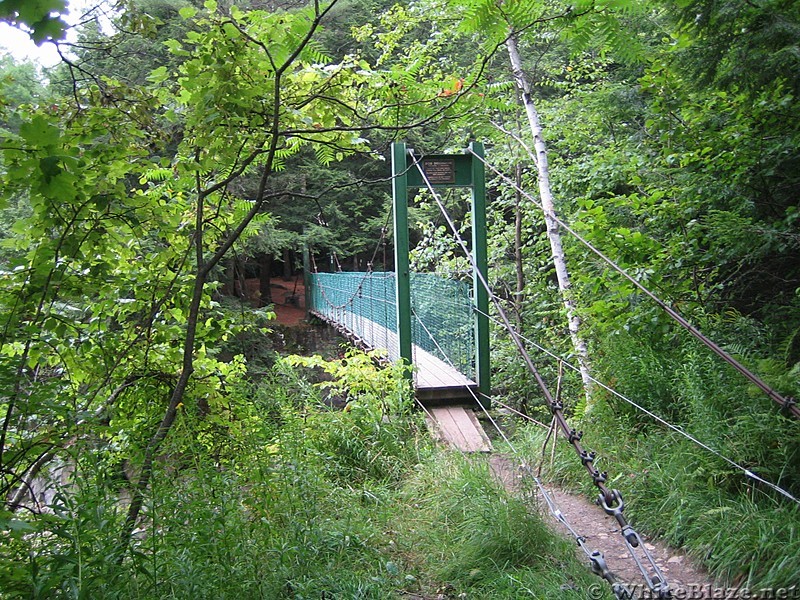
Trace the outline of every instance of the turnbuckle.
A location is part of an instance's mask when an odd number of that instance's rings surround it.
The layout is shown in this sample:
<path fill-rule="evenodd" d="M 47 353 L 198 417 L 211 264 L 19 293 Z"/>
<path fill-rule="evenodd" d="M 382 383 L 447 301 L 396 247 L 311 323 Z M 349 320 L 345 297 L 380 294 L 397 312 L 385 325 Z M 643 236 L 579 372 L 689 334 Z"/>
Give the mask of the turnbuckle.
<path fill-rule="evenodd" d="M 637 532 L 635 530 L 630 524 L 627 524 L 623 527 L 621 532 L 623 536 L 631 546 L 635 548 L 639 547 L 641 539 Z"/>

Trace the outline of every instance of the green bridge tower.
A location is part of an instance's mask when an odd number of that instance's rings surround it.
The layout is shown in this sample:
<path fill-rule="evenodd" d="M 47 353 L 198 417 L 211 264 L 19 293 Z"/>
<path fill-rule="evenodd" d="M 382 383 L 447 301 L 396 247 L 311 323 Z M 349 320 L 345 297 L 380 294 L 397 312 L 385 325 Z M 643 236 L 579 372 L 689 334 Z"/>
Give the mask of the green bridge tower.
<path fill-rule="evenodd" d="M 490 374 L 489 351 L 488 293 L 484 282 L 488 282 L 487 273 L 486 206 L 485 172 L 483 160 L 484 150 L 482 143 L 472 142 L 464 154 L 414 156 L 404 143 L 392 143 L 392 166 L 393 188 L 397 319 L 400 357 L 412 365 L 412 353 L 408 210 L 408 188 L 424 188 L 429 184 L 434 188 L 467 187 L 471 189 L 473 291 L 476 374 L 479 402 L 488 409 L 490 401 Z"/>

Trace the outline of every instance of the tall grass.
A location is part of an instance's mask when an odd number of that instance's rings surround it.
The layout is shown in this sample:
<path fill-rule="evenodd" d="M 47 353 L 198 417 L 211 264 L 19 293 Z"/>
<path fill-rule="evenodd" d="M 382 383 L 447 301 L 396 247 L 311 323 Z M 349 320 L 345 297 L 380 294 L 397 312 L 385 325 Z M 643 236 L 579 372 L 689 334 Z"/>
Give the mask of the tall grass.
<path fill-rule="evenodd" d="M 686 550 L 719 578 L 752 588 L 790 586 L 800 580 L 800 505 L 745 476 L 744 472 L 659 424 L 617 398 L 603 397 L 577 427 L 585 430 L 584 446 L 599 452 L 598 468 L 609 471 L 612 486 L 622 491 L 633 524 Z M 729 368 L 688 342 L 677 343 L 670 351 L 618 335 L 618 343 L 608 344 L 601 366 L 613 375 L 616 388 L 652 411 L 664 417 L 740 465 L 797 495 L 800 490 L 800 423 L 781 414 L 778 408 L 739 381 Z M 548 474 L 553 479 L 595 497 L 596 493 L 582 466 L 566 442 L 560 439 L 558 457 Z M 543 434 L 527 429 L 522 444 L 531 460 L 539 460 Z"/>
<path fill-rule="evenodd" d="M 511 496 L 491 475 L 486 461 L 481 457 L 465 458 L 458 455 L 442 453 L 419 470 L 401 491 L 402 507 L 394 517 L 399 553 L 422 580 L 436 583 L 436 588 L 427 592 L 446 590 L 454 597 L 497 598 L 585 598 L 589 586 L 603 583 L 590 573 L 587 566 L 578 561 L 573 546 L 553 533 L 543 522 L 533 507 L 522 499 Z"/>

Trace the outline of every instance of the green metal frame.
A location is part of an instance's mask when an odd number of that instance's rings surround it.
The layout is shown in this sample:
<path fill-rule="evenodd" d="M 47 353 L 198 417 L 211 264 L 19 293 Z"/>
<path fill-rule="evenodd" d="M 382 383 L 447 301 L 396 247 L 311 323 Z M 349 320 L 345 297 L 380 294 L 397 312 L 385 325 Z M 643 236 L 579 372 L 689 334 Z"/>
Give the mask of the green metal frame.
<path fill-rule="evenodd" d="M 487 255 L 485 170 L 483 162 L 484 148 L 480 142 L 471 142 L 469 151 L 456 155 L 435 154 L 422 156 L 419 160 L 425 170 L 428 164 L 432 173 L 426 172 L 433 188 L 460 187 L 471 187 L 472 246 L 473 260 L 477 270 L 473 274 L 473 299 L 475 310 L 476 374 L 480 403 L 488 409 L 490 401 L 489 325 L 488 318 L 489 301 L 486 288 L 488 265 Z M 408 211 L 408 187 L 427 187 L 416 164 L 409 169 L 408 164 L 409 153 L 405 143 L 392 143 L 392 164 L 394 215 L 395 265 L 397 276 L 397 324 L 401 358 L 412 365 L 411 316 Z"/>
<path fill-rule="evenodd" d="M 304 244 L 303 249 L 304 297 L 304 305 L 308 315 L 312 305 L 311 300 L 311 276 L 312 270 L 310 256 L 310 250 L 308 246 Z"/>
<path fill-rule="evenodd" d="M 413 365 L 412 344 L 409 250 L 408 205 L 407 180 L 407 152 L 405 143 L 392 143 L 392 159 L 394 212 L 394 251 L 396 278 L 396 303 L 399 346 L 399 356 L 409 365 Z M 409 370 L 407 376 L 412 377 Z"/>

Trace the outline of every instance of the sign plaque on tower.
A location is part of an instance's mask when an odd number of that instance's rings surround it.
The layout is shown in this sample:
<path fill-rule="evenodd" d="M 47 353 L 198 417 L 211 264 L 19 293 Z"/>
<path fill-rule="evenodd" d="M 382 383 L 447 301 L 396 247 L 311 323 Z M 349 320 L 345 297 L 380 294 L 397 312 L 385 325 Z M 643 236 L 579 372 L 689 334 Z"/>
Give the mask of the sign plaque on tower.
<path fill-rule="evenodd" d="M 455 160 L 451 158 L 433 158 L 422 160 L 422 168 L 426 176 L 432 185 L 442 185 L 455 184 Z"/>

